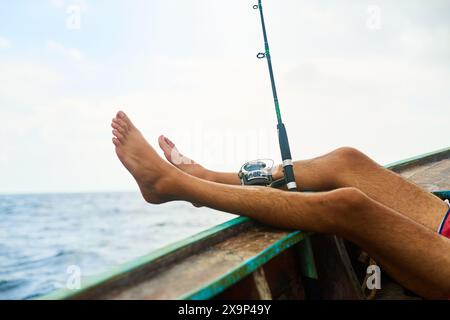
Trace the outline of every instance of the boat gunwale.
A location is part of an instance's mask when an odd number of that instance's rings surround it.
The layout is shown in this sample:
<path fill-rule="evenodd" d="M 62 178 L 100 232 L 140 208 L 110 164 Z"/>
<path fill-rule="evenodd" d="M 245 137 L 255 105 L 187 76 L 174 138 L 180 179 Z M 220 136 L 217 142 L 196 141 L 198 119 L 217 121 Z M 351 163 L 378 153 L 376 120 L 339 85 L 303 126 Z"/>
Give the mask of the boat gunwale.
<path fill-rule="evenodd" d="M 132 272 L 143 268 L 167 256 L 172 255 L 185 248 L 199 242 L 205 241 L 221 233 L 231 229 L 236 228 L 245 223 L 250 223 L 254 221 L 245 217 L 238 217 L 184 239 L 170 244 L 141 257 L 135 259 L 94 276 L 84 280 L 85 284 L 81 289 L 69 291 L 68 289 L 62 289 L 37 298 L 37 300 L 52 300 L 75 299 L 96 288 L 112 282 L 121 278 L 125 277 Z M 270 246 L 254 257 L 243 262 L 236 267 L 202 287 L 196 288 L 178 298 L 182 299 L 205 299 L 210 298 L 224 290 L 252 272 L 278 254 L 304 239 L 304 233 L 300 231 L 293 231 Z M 448 153 L 450 153 L 450 147 L 448 147 L 388 164 L 383 167 L 392 171 L 403 170 L 415 165 L 422 165 L 444 157 Z M 282 250 L 278 251 L 275 255 L 270 255 L 270 247 L 281 245 Z M 251 264 L 255 261 L 260 263 L 253 264 L 251 268 L 246 268 L 246 264 Z M 297 239 L 297 242 L 291 243 L 288 239 Z M 232 282 L 225 281 L 231 277 Z M 270 256 L 270 258 L 264 259 L 265 255 Z M 287 241 L 287 245 L 283 245 L 283 241 Z M 227 283 L 227 286 L 223 286 L 222 283 Z M 248 270 L 243 273 L 240 270 Z M 236 278 L 235 275 L 241 275 Z"/>
<path fill-rule="evenodd" d="M 230 220 L 189 237 L 162 247 L 146 255 L 137 258 L 94 276 L 87 277 L 83 282 L 85 283 L 82 288 L 74 290 L 62 289 L 56 291 L 36 298 L 36 300 L 54 300 L 75 299 L 88 291 L 93 289 L 98 286 L 103 285 L 112 281 L 117 280 L 127 275 L 131 272 L 138 270 L 167 256 L 175 253 L 200 241 L 205 241 L 224 232 L 241 226 L 246 223 L 250 224 L 254 221 L 246 217 L 241 216 Z M 229 236 L 234 235 L 231 231 Z"/>
<path fill-rule="evenodd" d="M 444 148 L 430 152 L 416 156 L 390 163 L 384 166 L 385 168 L 396 172 L 405 170 L 418 165 L 423 165 L 432 162 L 436 162 L 446 158 L 446 156 L 450 155 L 450 147 L 446 147 L 448 148 Z"/>
<path fill-rule="evenodd" d="M 266 263 L 274 257 L 283 252 L 304 239 L 307 234 L 301 231 L 294 231 L 275 242 L 253 257 L 244 261 L 237 266 L 206 285 L 193 289 L 187 293 L 180 296 L 178 299 L 183 300 L 204 300 L 212 298 L 221 293 L 234 284 L 243 278 L 249 275 Z M 231 278 L 231 282 L 227 280 Z"/>

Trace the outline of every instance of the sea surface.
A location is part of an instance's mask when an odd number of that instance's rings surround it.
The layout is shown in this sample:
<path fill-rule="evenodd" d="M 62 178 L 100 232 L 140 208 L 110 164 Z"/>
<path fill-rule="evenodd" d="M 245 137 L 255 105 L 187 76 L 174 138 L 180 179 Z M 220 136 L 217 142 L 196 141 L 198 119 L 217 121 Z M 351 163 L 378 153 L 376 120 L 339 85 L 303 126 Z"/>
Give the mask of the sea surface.
<path fill-rule="evenodd" d="M 81 275 L 81 279 L 98 274 L 169 244 L 236 217 L 206 208 L 196 208 L 187 203 L 177 202 L 156 206 L 146 204 L 138 193 L 87 193 L 80 194 L 0 195 L 0 299 L 32 299 L 66 286 L 69 278 L 76 269 Z"/>

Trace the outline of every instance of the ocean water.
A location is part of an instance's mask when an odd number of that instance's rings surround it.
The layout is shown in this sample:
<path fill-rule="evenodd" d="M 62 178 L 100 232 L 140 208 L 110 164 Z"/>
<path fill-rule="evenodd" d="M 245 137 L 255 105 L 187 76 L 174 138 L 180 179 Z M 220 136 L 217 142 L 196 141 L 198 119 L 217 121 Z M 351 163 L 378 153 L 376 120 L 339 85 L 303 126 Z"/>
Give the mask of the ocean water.
<path fill-rule="evenodd" d="M 80 272 L 82 277 L 95 275 L 174 242 L 235 217 L 231 215 L 205 208 L 196 208 L 185 202 L 175 202 L 157 206 L 146 204 L 138 193 L 89 193 L 81 194 L 0 195 L 0 299 L 32 299 L 51 292 L 63 286 L 67 282 L 69 266 L 76 266 Z"/>

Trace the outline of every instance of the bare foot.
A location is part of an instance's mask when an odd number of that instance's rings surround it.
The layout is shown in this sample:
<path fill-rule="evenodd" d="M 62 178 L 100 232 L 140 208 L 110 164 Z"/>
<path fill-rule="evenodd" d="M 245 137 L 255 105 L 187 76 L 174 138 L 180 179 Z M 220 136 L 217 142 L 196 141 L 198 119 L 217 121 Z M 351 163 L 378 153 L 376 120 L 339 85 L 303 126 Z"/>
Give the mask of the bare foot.
<path fill-rule="evenodd" d="M 209 176 L 210 171 L 205 168 L 188 157 L 181 154 L 173 142 L 168 138 L 162 135 L 161 135 L 158 140 L 160 148 L 162 149 L 167 160 L 175 166 L 186 173 L 199 178 L 207 180 L 211 180 Z"/>
<path fill-rule="evenodd" d="M 148 202 L 157 204 L 173 200 L 169 193 L 170 187 L 169 181 L 175 169 L 171 165 L 164 161 L 148 143 L 140 132 L 133 124 L 124 112 L 119 111 L 116 116 L 112 121 L 113 133 L 113 142 L 116 148 L 116 152 L 118 157 L 122 163 L 133 176 L 137 182 L 144 198 Z"/>

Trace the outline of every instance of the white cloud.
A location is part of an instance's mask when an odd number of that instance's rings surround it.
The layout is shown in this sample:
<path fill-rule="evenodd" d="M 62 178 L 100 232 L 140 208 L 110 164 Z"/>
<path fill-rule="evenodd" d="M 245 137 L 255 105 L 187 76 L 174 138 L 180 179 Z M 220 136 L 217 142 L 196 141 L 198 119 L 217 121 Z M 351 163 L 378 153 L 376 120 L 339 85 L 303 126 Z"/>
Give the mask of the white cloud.
<path fill-rule="evenodd" d="M 26 60 L 19 59 L 17 60 L 0 61 L 0 83 L 3 83 L 0 87 L 0 100 L 13 101 L 18 104 L 23 104 L 27 106 L 33 106 L 32 100 L 36 101 L 49 95 L 49 89 L 53 88 L 62 81 L 63 77 L 61 74 L 41 64 Z M 7 104 L 2 105 L 7 108 Z"/>
<path fill-rule="evenodd" d="M 11 42 L 8 38 L 1 36 L 0 37 L 0 48 L 10 48 L 11 46 Z"/>
<path fill-rule="evenodd" d="M 53 41 L 48 41 L 47 44 L 47 50 L 54 53 L 58 54 L 66 58 L 78 61 L 82 60 L 83 56 L 80 50 L 75 48 L 68 48 L 63 45 L 63 44 Z"/>

